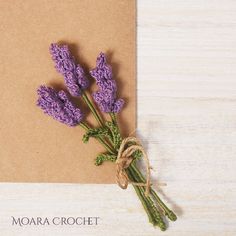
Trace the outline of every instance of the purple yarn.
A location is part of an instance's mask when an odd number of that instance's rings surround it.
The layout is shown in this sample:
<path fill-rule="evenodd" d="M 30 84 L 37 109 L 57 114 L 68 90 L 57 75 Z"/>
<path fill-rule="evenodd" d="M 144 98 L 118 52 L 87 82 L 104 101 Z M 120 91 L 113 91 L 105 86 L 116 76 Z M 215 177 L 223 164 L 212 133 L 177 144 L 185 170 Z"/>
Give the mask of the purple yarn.
<path fill-rule="evenodd" d="M 122 108 L 124 104 L 124 100 L 122 99 L 115 99 L 115 98 L 114 94 L 105 92 L 106 91 L 98 91 L 94 93 L 93 92 L 93 97 L 95 101 L 98 105 L 101 111 L 107 113 L 112 113 L 110 112 L 119 113 Z"/>
<path fill-rule="evenodd" d="M 124 104 L 124 100 L 122 99 L 116 99 L 116 96 L 117 88 L 115 80 L 112 79 L 112 71 L 111 66 L 107 64 L 105 54 L 101 52 L 97 58 L 96 64 L 96 68 L 90 71 L 91 76 L 96 80 L 96 84 L 97 84 L 100 90 L 92 94 L 95 101 L 98 105 L 101 110 L 102 111 L 106 113 L 112 113 L 110 112 L 118 113 L 122 108 Z"/>
<path fill-rule="evenodd" d="M 109 90 L 111 92 L 116 92 L 117 88 L 116 89 L 116 84 L 114 80 L 112 80 L 112 70 L 111 66 L 107 64 L 105 54 L 101 52 L 97 58 L 96 64 L 96 68 L 90 71 L 90 75 L 96 80 L 96 83 L 98 86 L 102 91 L 107 90 L 105 91 Z"/>
<path fill-rule="evenodd" d="M 91 76 L 95 78 L 96 80 L 97 81 L 106 79 L 107 80 L 112 80 L 112 70 L 111 66 L 107 64 L 105 54 L 101 52 L 98 56 L 96 62 L 96 68 L 90 71 Z"/>
<path fill-rule="evenodd" d="M 50 52 L 55 63 L 55 67 L 59 73 L 60 73 L 64 76 L 65 82 L 66 85 L 71 95 L 77 97 L 81 95 L 82 90 L 86 89 L 88 87 L 89 83 L 85 76 L 84 71 L 80 65 L 76 65 L 75 62 L 74 58 L 70 53 L 69 49 L 67 45 L 60 45 L 53 43 L 50 47 Z"/>
<path fill-rule="evenodd" d="M 80 109 L 75 107 L 69 99 L 67 95 L 63 90 L 59 91 L 59 92 L 50 87 L 49 87 L 42 85 L 38 88 L 37 92 L 39 97 L 37 101 L 37 105 L 47 114 L 57 120 L 69 126 L 75 126 L 79 124 L 82 121 L 83 117 L 82 113 Z"/>

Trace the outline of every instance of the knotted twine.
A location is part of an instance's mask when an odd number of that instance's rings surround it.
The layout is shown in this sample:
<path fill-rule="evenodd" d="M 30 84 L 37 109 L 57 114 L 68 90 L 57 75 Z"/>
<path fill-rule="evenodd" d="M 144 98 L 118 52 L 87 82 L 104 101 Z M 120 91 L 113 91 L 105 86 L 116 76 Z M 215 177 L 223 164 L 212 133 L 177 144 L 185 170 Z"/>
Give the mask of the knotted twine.
<path fill-rule="evenodd" d="M 116 161 L 116 181 L 119 186 L 123 189 L 127 188 L 129 183 L 134 184 L 132 185 L 142 186 L 146 187 L 145 192 L 146 197 L 149 194 L 150 190 L 151 183 L 150 182 L 150 171 L 151 167 L 150 166 L 148 157 L 141 143 L 137 138 L 133 137 L 128 137 L 124 139 L 123 140 L 119 149 Z M 143 158 L 146 164 L 146 183 L 140 182 L 141 183 L 135 182 L 131 182 L 128 177 L 126 170 L 130 165 L 134 158 L 132 155 L 133 155 L 136 150 L 137 152 L 137 150 L 141 151 L 143 155 Z M 128 144 L 132 144 L 129 147 Z"/>

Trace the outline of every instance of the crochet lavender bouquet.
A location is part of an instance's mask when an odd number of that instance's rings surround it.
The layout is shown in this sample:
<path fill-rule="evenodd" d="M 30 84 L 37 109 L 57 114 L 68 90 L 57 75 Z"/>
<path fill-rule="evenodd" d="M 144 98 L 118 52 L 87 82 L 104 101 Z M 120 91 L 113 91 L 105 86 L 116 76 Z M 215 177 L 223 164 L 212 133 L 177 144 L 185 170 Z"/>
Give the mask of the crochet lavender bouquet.
<path fill-rule="evenodd" d="M 92 94 L 92 100 L 85 91 L 89 86 L 89 82 L 82 67 L 75 62 L 74 58 L 71 54 L 67 45 L 51 44 L 50 51 L 52 58 L 55 63 L 55 68 L 64 78 L 66 86 L 71 96 L 81 98 L 91 111 L 97 122 L 97 126 L 91 128 L 86 122 L 84 116 L 81 110 L 72 103 L 68 94 L 64 91 L 57 91 L 53 88 L 42 85 L 37 90 L 38 96 L 37 105 L 47 114 L 57 120 L 73 128 L 78 125 L 84 129 L 85 133 L 83 137 L 83 142 L 87 143 L 91 137 L 99 141 L 101 145 L 103 145 L 107 152 L 99 154 L 95 160 L 95 165 L 99 166 L 105 161 L 110 161 L 116 163 L 116 179 L 118 184 L 121 188 L 126 189 L 129 183 L 132 184 L 146 212 L 150 222 L 155 226 L 159 226 L 162 231 L 166 230 L 166 225 L 164 219 L 166 215 L 172 222 L 177 219 L 176 215 L 165 205 L 151 186 L 150 181 L 150 165 L 146 154 L 140 142 L 134 137 L 122 138 L 119 129 L 116 117 L 121 110 L 124 104 L 124 100 L 116 97 L 117 88 L 115 80 L 113 80 L 111 66 L 107 64 L 106 58 L 104 53 L 100 53 L 97 58 L 96 67 L 90 71 L 91 77 L 95 79 L 98 90 Z M 143 158 L 146 164 L 146 176 L 143 175 L 137 166 L 137 161 Z M 105 121 L 99 113 L 101 112 L 110 114 L 110 121 Z"/>

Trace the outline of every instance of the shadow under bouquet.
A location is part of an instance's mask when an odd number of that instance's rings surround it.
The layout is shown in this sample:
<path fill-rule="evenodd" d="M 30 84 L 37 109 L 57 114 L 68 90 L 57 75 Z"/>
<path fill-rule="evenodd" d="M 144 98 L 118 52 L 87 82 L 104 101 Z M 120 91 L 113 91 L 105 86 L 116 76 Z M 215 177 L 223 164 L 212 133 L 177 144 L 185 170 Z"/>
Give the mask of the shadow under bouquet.
<path fill-rule="evenodd" d="M 96 127 L 92 127 L 86 123 L 84 116 L 81 110 L 73 104 L 68 94 L 64 90 L 58 91 L 51 87 L 42 85 L 37 89 L 38 96 L 37 105 L 47 114 L 57 120 L 71 127 L 80 126 L 86 131 L 83 137 L 83 142 L 87 143 L 90 138 L 95 138 L 106 149 L 106 153 L 102 153 L 97 156 L 95 160 L 95 165 L 99 166 L 105 161 L 110 161 L 115 163 L 116 167 L 116 177 L 117 183 L 121 188 L 126 189 L 128 184 L 132 184 L 146 212 L 150 222 L 155 226 L 159 226 L 162 231 L 166 230 L 166 225 L 164 217 L 168 217 L 171 221 L 175 221 L 177 217 L 163 202 L 152 187 L 150 181 L 150 167 L 148 158 L 139 140 L 134 137 L 123 138 L 120 132 L 116 117 L 121 110 L 124 104 L 124 100 L 117 97 L 117 86 L 115 81 L 112 76 L 112 71 L 111 66 L 107 63 L 106 58 L 104 53 L 100 53 L 97 58 L 96 67 L 90 71 L 90 75 L 95 79 L 98 90 L 92 94 L 92 100 L 86 91 L 89 86 L 89 82 L 83 69 L 80 65 L 76 63 L 74 58 L 71 54 L 67 45 L 51 44 L 50 49 L 50 53 L 55 64 L 55 68 L 64 78 L 67 89 L 71 96 L 81 98 L 88 107 L 98 123 Z M 145 160 L 146 167 L 146 175 L 144 176 L 137 166 L 137 162 L 141 159 Z M 110 117 L 109 121 L 105 121 L 99 112 L 108 113 Z"/>

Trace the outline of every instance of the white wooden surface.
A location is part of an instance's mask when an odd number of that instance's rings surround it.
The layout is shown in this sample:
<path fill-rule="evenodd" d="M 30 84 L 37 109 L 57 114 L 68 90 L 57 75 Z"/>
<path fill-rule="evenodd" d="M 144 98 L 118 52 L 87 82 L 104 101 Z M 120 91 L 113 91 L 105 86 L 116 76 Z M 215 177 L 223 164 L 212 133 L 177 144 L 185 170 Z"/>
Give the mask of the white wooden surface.
<path fill-rule="evenodd" d="M 120 190 L 116 185 L 33 184 L 0 184 L 0 235 L 81 235 L 86 236 L 95 235 L 99 236 L 114 235 L 141 236 L 164 235 L 197 235 L 201 236 L 222 235 L 236 235 L 236 129 L 236 0 L 138 0 L 138 131 L 148 149 L 149 156 L 159 182 L 164 182 L 168 185 L 160 189 L 161 196 L 176 212 L 179 218 L 177 222 L 169 224 L 167 232 L 161 232 L 150 225 L 131 186 L 127 191 Z M 101 220 L 98 226 L 66 226 L 62 227 L 54 226 L 38 226 L 15 227 L 11 226 L 11 215 L 32 217 L 39 216 L 100 216 Z"/>

